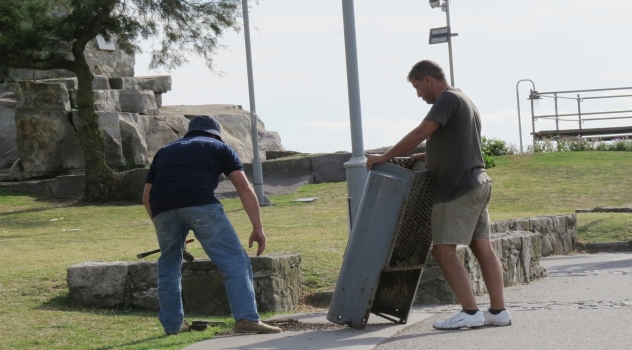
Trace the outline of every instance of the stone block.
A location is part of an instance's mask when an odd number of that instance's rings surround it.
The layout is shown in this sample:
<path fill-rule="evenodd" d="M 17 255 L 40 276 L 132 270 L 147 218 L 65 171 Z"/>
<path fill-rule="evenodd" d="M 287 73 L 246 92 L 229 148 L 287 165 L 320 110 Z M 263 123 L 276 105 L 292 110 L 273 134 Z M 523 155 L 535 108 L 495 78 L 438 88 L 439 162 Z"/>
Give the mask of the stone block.
<path fill-rule="evenodd" d="M 123 155 L 125 159 L 135 165 L 146 165 L 150 163 L 148 156 L 148 148 L 146 138 L 144 117 L 140 117 L 137 113 L 119 113 L 119 122 L 122 144 Z"/>
<path fill-rule="evenodd" d="M 70 303 L 74 305 L 97 307 L 134 306 L 152 310 L 159 310 L 157 292 L 157 265 L 155 261 L 143 262 L 87 262 L 71 266 L 67 270 Z M 259 312 L 286 312 L 298 305 L 302 285 L 300 263 L 300 256 L 296 254 L 251 257 L 255 292 Z M 187 312 L 210 315 L 230 315 L 230 310 L 222 276 L 217 269 L 214 263 L 209 260 L 197 260 L 191 263 L 184 263 L 182 275 L 182 295 L 184 307 Z"/>
<path fill-rule="evenodd" d="M 80 264 L 74 265 L 67 269 L 67 282 L 69 290 L 69 300 L 72 305 L 95 307 L 111 307 L 125 304 L 125 293 L 127 277 L 129 272 L 129 263 L 123 262 L 85 262 Z"/>
<path fill-rule="evenodd" d="M 65 83 L 38 83 L 27 81 L 23 81 L 18 83 L 21 91 L 18 95 L 18 99 L 16 109 L 25 109 L 46 111 L 47 110 L 53 110 L 70 111 L 71 108 L 68 90 Z"/>
<path fill-rule="evenodd" d="M 59 198 L 78 198 L 82 196 L 84 191 L 85 179 L 84 175 L 68 175 L 64 176 L 59 176 L 54 179 L 47 181 L 50 191 L 54 197 Z"/>
<path fill-rule="evenodd" d="M 95 90 L 108 90 L 110 89 L 109 80 L 108 78 L 102 75 L 94 75 L 93 81 L 92 84 L 92 89 Z"/>
<path fill-rule="evenodd" d="M 159 305 L 157 291 L 157 264 L 152 261 L 148 261 L 144 262 L 138 262 L 129 265 L 129 281 L 128 288 L 126 291 L 126 300 L 131 298 L 131 302 L 127 302 L 126 304 L 135 306 L 150 310 L 159 310 Z"/>
<path fill-rule="evenodd" d="M 64 110 L 39 110 L 17 109 L 15 118 L 16 124 L 16 142 L 21 161 L 24 177 L 29 178 L 57 173 L 80 172 L 84 165 L 83 155 L 76 136 L 74 127 L 71 123 L 71 112 Z"/>
<path fill-rule="evenodd" d="M 183 267 L 182 280 L 182 298 L 185 311 L 211 315 L 230 315 L 231 313 L 227 295 L 225 290 L 223 277 L 214 264 L 209 261 L 195 261 L 192 263 L 185 263 Z M 201 265 L 203 264 L 207 266 L 205 268 L 191 269 L 191 265 Z"/>
<path fill-rule="evenodd" d="M 121 107 L 119 99 L 119 92 L 114 90 L 94 90 L 95 102 L 94 106 L 96 111 L 109 112 L 121 112 Z"/>
<path fill-rule="evenodd" d="M 115 90 L 118 94 L 119 99 L 120 111 L 124 112 L 137 113 L 145 115 L 154 115 L 158 113 L 158 109 L 153 92 L 149 90 Z"/>
<path fill-rule="evenodd" d="M 15 111 L 15 107 L 17 103 L 17 96 L 11 92 L 0 92 L 0 169 L 9 169 L 18 157 L 16 138 Z"/>
<path fill-rule="evenodd" d="M 312 166 L 314 178 L 314 183 L 338 182 L 342 182 L 346 181 L 346 170 L 344 165 L 351 157 L 351 153 L 345 152 L 340 152 L 338 153 L 328 154 L 311 157 L 312 161 Z"/>
<path fill-rule="evenodd" d="M 109 82 L 112 89 L 131 90 L 151 90 L 157 93 L 164 93 L 171 91 L 172 83 L 171 76 L 167 75 L 162 76 L 155 76 L 133 77 L 128 77 L 110 78 Z"/>
<path fill-rule="evenodd" d="M 252 258 L 251 261 L 253 268 L 253 277 L 258 308 L 260 312 L 272 311 L 277 312 L 288 312 L 298 305 L 302 290 L 302 275 L 300 267 L 301 257 L 297 254 L 291 255 L 281 255 Z"/>
<path fill-rule="evenodd" d="M 67 90 L 77 90 L 78 88 L 78 79 L 75 77 L 65 77 L 67 78 L 62 78 L 46 79 L 38 80 L 38 83 L 45 83 L 49 84 L 62 83 L 66 85 Z"/>
<path fill-rule="evenodd" d="M 99 127 L 104 138 L 105 142 L 105 158 L 107 166 L 122 166 L 126 164 L 123 156 L 122 141 L 119 123 L 119 113 L 113 112 L 97 112 Z M 77 129 L 81 126 L 81 120 L 78 111 L 73 111 L 73 123 Z"/>
<path fill-rule="evenodd" d="M 12 192 L 39 197 L 51 197 L 55 195 L 51 192 L 50 183 L 52 180 L 30 180 L 24 181 L 20 180 L 19 182 L 0 182 L 0 188 L 5 189 Z"/>

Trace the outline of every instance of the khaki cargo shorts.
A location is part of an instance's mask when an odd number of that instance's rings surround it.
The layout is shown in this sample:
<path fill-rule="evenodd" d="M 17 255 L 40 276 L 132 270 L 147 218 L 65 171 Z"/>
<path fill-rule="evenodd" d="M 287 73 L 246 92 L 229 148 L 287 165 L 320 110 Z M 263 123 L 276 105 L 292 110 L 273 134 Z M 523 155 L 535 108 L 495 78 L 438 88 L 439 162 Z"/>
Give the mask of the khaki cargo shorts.
<path fill-rule="evenodd" d="M 473 239 L 485 239 L 490 237 L 490 221 L 488 211 L 488 204 L 491 198 L 492 188 L 491 182 L 485 182 L 451 202 L 443 203 L 434 203 L 432 211 L 431 224 L 433 245 L 445 244 L 456 245 L 469 245 Z"/>

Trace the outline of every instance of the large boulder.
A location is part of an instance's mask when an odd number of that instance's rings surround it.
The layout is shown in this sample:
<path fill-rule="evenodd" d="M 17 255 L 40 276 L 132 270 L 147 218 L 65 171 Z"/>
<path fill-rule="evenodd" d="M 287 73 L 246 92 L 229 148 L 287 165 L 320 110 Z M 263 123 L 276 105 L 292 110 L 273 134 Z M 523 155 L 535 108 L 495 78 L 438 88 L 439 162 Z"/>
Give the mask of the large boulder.
<path fill-rule="evenodd" d="M 251 135 L 251 123 L 250 112 L 243 110 L 239 105 L 195 105 L 191 106 L 164 106 L 160 108 L 159 115 L 166 117 L 185 117 L 189 120 L 196 115 L 211 115 L 218 121 L 222 129 L 222 139 L 233 148 L 244 163 L 251 163 L 253 158 L 253 151 Z M 267 131 L 262 121 L 258 119 L 257 130 L 258 128 L 259 153 L 260 159 L 265 160 L 265 155 L 266 151 L 280 151 L 285 150 L 280 140 L 278 133 Z"/>
<path fill-rule="evenodd" d="M 73 126 L 70 122 L 72 112 L 63 110 L 39 110 L 17 109 L 15 117 L 17 140 L 17 146 L 23 169 L 22 174 L 25 178 L 29 178 L 68 173 L 80 172 L 83 168 L 84 158 Z"/>
<path fill-rule="evenodd" d="M 119 123 L 120 117 L 120 113 L 112 112 L 96 112 L 98 116 L 98 121 L 100 129 L 105 141 L 105 158 L 107 166 L 122 166 L 127 164 L 123 155 L 122 140 Z M 78 111 L 73 111 L 73 124 L 78 130 L 81 125 L 81 120 Z"/>
<path fill-rule="evenodd" d="M 17 148 L 21 161 L 21 176 L 27 178 L 65 174 L 70 174 L 82 172 L 84 168 L 84 158 L 76 133 L 81 124 L 81 119 L 77 111 L 71 111 L 70 97 L 67 86 L 74 87 L 75 81 L 71 78 L 58 83 L 20 82 L 21 93 L 16 105 L 15 122 L 16 127 L 15 131 Z M 115 112 L 96 112 L 99 116 L 99 125 L 106 142 L 106 163 L 111 166 L 121 166 L 126 164 L 123 154 L 122 141 L 119 123 L 119 114 Z M 112 90 L 101 90 L 104 96 L 110 96 L 107 92 Z"/>
<path fill-rule="evenodd" d="M 107 50 L 100 50 L 95 39 L 88 44 L 84 53 L 94 75 L 102 75 L 109 78 L 122 77 L 133 77 L 134 75 L 135 55 L 130 55 L 119 49 L 117 44 L 115 44 L 116 50 L 111 51 Z"/>
<path fill-rule="evenodd" d="M 147 116 L 141 116 L 136 113 L 119 113 L 119 124 L 121 136 L 123 156 L 127 160 L 132 164 L 139 165 L 145 165 L 149 164 L 148 149 L 143 119 Z"/>

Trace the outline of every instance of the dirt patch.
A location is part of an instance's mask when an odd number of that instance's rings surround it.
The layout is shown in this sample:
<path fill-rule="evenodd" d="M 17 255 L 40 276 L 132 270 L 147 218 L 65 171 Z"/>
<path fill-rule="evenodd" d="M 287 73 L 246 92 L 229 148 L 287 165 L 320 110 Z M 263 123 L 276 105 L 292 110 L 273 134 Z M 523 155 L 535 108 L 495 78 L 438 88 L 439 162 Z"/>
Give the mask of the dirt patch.
<path fill-rule="evenodd" d="M 344 329 L 349 328 L 345 325 L 340 325 L 329 322 L 327 323 L 314 323 L 302 322 L 296 319 L 288 318 L 283 319 L 265 320 L 264 323 L 281 328 L 284 331 L 302 331 L 319 330 L 317 331 L 326 330 L 333 330 Z M 231 330 L 219 333 L 216 333 L 216 336 L 239 335 L 243 335 L 243 333 L 239 333 Z"/>

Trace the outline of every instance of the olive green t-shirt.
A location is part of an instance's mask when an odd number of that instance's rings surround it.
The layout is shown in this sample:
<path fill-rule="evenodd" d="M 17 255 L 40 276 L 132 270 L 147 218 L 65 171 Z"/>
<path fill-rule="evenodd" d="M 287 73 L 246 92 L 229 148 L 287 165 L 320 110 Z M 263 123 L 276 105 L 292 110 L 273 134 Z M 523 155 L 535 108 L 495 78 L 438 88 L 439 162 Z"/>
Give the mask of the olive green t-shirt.
<path fill-rule="evenodd" d="M 452 201 L 483 183 L 491 180 L 487 175 L 484 169 L 484 163 L 481 152 L 481 122 L 478 109 L 462 91 L 450 86 L 439 96 L 424 119 L 434 121 L 442 125 L 434 131 L 426 143 L 426 155 L 425 162 L 435 186 L 435 192 L 434 203 L 442 203 Z"/>

